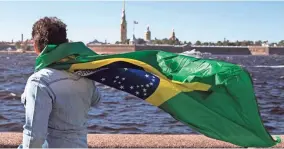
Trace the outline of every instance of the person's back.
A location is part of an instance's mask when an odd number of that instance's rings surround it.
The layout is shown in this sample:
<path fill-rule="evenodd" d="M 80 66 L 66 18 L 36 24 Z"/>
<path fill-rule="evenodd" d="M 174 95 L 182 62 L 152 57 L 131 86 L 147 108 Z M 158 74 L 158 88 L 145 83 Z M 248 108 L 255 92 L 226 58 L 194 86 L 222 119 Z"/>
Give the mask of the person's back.
<path fill-rule="evenodd" d="M 33 74 L 28 80 L 21 100 L 24 105 L 26 110 L 25 117 L 25 123 L 23 133 L 23 144 L 19 147 L 28 148 L 41 148 L 46 140 L 49 148 L 87 148 L 87 124 L 88 112 L 91 106 L 96 104 L 100 99 L 100 95 L 93 81 L 62 70 L 57 70 L 49 68 L 45 68 Z M 58 19 L 45 17 L 36 22 L 33 27 L 32 35 L 34 42 L 34 46 L 36 53 L 40 55 L 41 51 L 49 44 L 58 45 L 68 42 L 66 35 L 66 25 Z"/>
<path fill-rule="evenodd" d="M 23 95 L 22 96 L 22 101 L 26 107 L 26 113 L 32 113 L 26 115 L 26 119 L 32 119 L 33 123 L 26 123 L 24 127 L 24 134 L 28 140 L 23 140 L 24 147 L 37 147 L 42 145 L 45 137 L 48 143 L 48 147 L 53 148 L 87 148 L 87 126 L 88 112 L 91 106 L 96 104 L 100 99 L 100 97 L 94 82 L 88 79 L 63 71 L 51 69 L 43 69 L 31 76 L 28 81 Z M 37 95 L 34 97 L 28 97 L 31 95 Z M 47 125 L 47 130 L 43 129 Z"/>

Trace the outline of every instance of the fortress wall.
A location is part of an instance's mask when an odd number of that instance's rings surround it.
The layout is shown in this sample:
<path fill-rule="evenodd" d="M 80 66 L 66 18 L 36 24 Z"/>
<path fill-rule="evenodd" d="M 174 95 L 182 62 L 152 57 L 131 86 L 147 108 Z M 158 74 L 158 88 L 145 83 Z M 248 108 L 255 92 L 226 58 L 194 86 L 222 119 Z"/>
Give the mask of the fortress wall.
<path fill-rule="evenodd" d="M 12 50 L 16 50 L 16 47 L 13 45 L 4 44 L 0 44 L 0 51 L 4 50 L 8 50 L 6 49 L 10 47 Z"/>
<path fill-rule="evenodd" d="M 168 46 L 156 45 L 135 45 L 135 51 L 150 50 L 160 50 L 168 52 L 178 53 L 182 53 L 184 51 L 183 47 Z"/>
<path fill-rule="evenodd" d="M 269 47 L 269 55 L 274 55 L 272 54 L 280 55 L 284 55 L 284 47 Z"/>
<path fill-rule="evenodd" d="M 94 51 L 99 54 L 113 54 L 122 53 L 131 52 L 135 51 L 135 47 L 132 45 L 88 45 L 88 47 Z"/>
<path fill-rule="evenodd" d="M 236 47 L 221 47 L 192 46 L 181 46 L 161 45 L 89 45 L 89 49 L 90 48 L 99 54 L 113 54 L 130 52 L 146 50 L 160 50 L 168 52 L 181 53 L 185 51 L 189 51 L 194 49 L 203 53 L 206 52 L 217 55 L 270 55 L 274 54 L 279 55 L 284 55 L 284 47 L 264 47 L 260 46 Z"/>
<path fill-rule="evenodd" d="M 197 46 L 193 46 L 192 45 L 191 50 L 194 49 L 196 49 L 196 51 L 199 51 L 203 53 L 206 52 L 213 54 L 220 55 L 251 55 L 251 50 L 250 52 L 249 48 L 245 47 L 207 47 Z"/>

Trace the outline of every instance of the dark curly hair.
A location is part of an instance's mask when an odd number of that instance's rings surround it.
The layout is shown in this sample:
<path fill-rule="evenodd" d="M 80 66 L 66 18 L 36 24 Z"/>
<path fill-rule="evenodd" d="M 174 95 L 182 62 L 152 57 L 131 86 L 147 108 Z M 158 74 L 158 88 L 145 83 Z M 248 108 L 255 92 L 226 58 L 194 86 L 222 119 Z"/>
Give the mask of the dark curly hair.
<path fill-rule="evenodd" d="M 44 17 L 34 23 L 32 30 L 32 37 L 34 41 L 35 44 L 40 52 L 49 44 L 53 44 L 57 45 L 68 42 L 67 35 L 67 31 L 66 27 L 67 27 L 61 20 L 56 17 Z"/>

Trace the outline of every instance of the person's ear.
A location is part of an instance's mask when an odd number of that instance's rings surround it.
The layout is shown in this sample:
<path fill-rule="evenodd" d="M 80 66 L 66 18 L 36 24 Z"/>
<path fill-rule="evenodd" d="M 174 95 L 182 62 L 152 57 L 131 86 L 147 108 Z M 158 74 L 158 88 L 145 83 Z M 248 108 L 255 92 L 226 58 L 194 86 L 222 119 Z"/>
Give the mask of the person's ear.
<path fill-rule="evenodd" d="M 33 44 L 33 45 L 35 53 L 38 55 L 41 53 L 38 47 L 35 43 L 34 41 Z"/>

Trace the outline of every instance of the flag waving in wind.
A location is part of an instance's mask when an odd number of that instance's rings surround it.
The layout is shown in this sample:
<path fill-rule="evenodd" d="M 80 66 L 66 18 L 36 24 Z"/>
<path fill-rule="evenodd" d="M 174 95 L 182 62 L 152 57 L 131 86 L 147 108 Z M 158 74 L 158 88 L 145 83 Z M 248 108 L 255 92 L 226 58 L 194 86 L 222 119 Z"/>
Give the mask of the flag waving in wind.
<path fill-rule="evenodd" d="M 270 147 L 276 145 L 280 140 L 274 140 L 265 128 L 260 117 L 251 78 L 247 71 L 237 65 L 221 61 L 200 59 L 188 56 L 155 50 L 151 50 L 110 55 L 98 55 L 80 42 L 62 44 L 58 46 L 54 45 L 48 45 L 36 59 L 36 71 L 47 67 L 64 70 L 83 76 L 106 85 L 131 94 L 156 106 L 169 114 L 177 120 L 187 125 L 193 129 L 209 137 L 227 142 L 244 147 Z"/>

